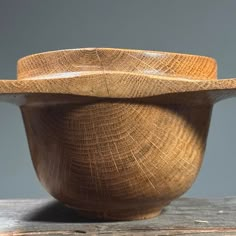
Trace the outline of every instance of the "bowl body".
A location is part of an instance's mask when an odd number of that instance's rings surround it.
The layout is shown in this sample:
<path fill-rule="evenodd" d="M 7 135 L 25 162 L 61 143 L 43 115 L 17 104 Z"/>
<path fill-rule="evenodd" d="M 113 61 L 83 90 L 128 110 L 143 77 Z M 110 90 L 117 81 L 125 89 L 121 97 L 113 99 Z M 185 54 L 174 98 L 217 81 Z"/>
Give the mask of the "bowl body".
<path fill-rule="evenodd" d="M 191 186 L 197 175 L 202 162 L 208 131 L 212 107 L 215 98 L 217 71 L 217 66 L 215 60 L 211 58 L 193 55 L 149 51 L 118 49 L 91 48 L 87 49 L 64 50 L 31 55 L 19 60 L 17 80 L 13 87 L 15 89 L 22 85 L 24 92 L 20 105 L 28 139 L 33 164 L 39 179 L 50 194 L 68 206 L 78 209 L 82 215 L 92 218 L 98 218 L 112 220 L 120 220 L 143 219 L 158 215 L 163 207 L 182 194 Z M 213 89 L 200 95 L 201 90 Z M 7 88 L 9 82 L 4 85 Z M 47 91 L 53 91 L 52 95 Z"/>
<path fill-rule="evenodd" d="M 158 215 L 163 207 L 189 189 L 196 177 L 202 162 L 210 120 L 212 106 L 195 106 L 146 103 L 140 103 L 133 100 L 111 99 L 105 99 L 87 104 L 74 104 L 27 106 L 21 107 L 32 159 L 38 178 L 50 194 L 67 205 L 79 210 L 81 214 L 91 218 L 98 218 L 112 220 L 119 220 L 142 219 Z"/>

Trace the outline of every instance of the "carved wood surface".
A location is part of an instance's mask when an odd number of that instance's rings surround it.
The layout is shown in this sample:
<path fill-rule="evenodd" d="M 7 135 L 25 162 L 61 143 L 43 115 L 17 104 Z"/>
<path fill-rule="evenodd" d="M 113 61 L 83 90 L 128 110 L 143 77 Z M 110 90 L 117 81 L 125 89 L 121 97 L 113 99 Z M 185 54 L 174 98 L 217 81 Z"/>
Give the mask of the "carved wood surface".
<path fill-rule="evenodd" d="M 37 54 L 20 59 L 17 64 L 17 81 L 0 81 L 0 100 L 18 104 L 22 113 L 34 168 L 40 181 L 48 192 L 57 199 L 64 203 L 80 210 L 81 214 L 94 218 L 111 220 L 144 219 L 158 215 L 162 209 L 189 189 L 197 176 L 203 159 L 213 104 L 222 99 L 236 95 L 236 79 L 217 80 L 217 65 L 214 59 L 201 56 L 174 53 L 118 49 L 91 48 L 85 49 L 64 50 Z"/>
<path fill-rule="evenodd" d="M 163 100 L 167 102 L 179 100 L 191 103 L 196 102 L 203 104 L 212 104 L 222 99 L 235 96 L 236 80 L 232 79 L 217 80 L 217 66 L 216 62 L 213 58 L 201 56 L 166 52 L 103 48 L 84 48 L 86 49 L 63 50 L 36 54 L 25 57 L 18 61 L 18 66 L 17 81 L 5 80 L 0 80 L 0 99 L 6 101 L 14 103 L 27 103 L 28 99 L 21 99 L 34 94 L 45 101 L 44 95 L 54 95 L 55 100 L 58 94 L 65 96 L 68 95 L 76 95 L 78 100 L 82 97 L 113 98 L 137 98 L 154 97 L 158 100 L 160 95 L 166 95 Z M 182 92 L 184 96 L 179 96 Z"/>
<path fill-rule="evenodd" d="M 236 235 L 236 197 L 227 197 L 222 199 L 205 199 L 181 198 L 171 203 L 159 217 L 154 218 L 147 220 L 116 222 L 103 222 L 89 221 L 80 217 L 77 212 L 53 200 L 45 199 L 40 200 L 36 199 L 26 200 L 0 200 L 0 236 L 17 236 L 28 235 L 32 236 L 41 235 L 47 236 L 76 235 L 163 235 L 200 235 L 204 236 L 211 235 Z"/>

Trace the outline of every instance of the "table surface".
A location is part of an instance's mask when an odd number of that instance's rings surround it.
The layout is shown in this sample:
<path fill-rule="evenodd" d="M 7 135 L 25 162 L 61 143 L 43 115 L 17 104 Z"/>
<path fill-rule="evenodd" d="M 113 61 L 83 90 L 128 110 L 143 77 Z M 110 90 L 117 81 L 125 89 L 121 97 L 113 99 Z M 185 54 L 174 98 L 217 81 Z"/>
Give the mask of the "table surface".
<path fill-rule="evenodd" d="M 24 235 L 29 236 L 48 235 L 46 236 L 67 235 L 156 235 L 236 235 L 236 197 L 228 197 L 219 199 L 205 199 L 181 198 L 171 203 L 163 212 L 159 217 L 146 220 L 119 222 L 102 222 L 90 221 L 80 217 L 77 212 L 64 206 L 60 203 L 52 199 L 9 200 L 0 200 L 0 236 L 15 235 L 19 236 Z"/>

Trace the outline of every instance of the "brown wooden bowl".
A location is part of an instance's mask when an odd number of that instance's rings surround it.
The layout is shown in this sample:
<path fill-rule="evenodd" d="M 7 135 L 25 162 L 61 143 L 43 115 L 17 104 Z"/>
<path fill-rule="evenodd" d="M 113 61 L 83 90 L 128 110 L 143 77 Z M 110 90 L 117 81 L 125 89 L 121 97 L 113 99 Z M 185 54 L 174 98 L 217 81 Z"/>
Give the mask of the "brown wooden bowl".
<path fill-rule="evenodd" d="M 18 63 L 18 81 L 0 81 L 0 99 L 20 106 L 26 130 L 32 159 L 39 180 L 52 196 L 69 206 L 78 209 L 83 216 L 111 220 L 123 220 L 144 219 L 158 215 L 165 206 L 188 190 L 196 178 L 201 165 L 206 143 L 212 107 L 215 102 L 228 97 L 235 96 L 236 81 L 232 79 L 217 81 L 217 66 L 214 59 L 200 56 L 160 52 L 117 49 L 101 49 L 92 48 L 59 51 L 37 54 L 20 59 Z"/>

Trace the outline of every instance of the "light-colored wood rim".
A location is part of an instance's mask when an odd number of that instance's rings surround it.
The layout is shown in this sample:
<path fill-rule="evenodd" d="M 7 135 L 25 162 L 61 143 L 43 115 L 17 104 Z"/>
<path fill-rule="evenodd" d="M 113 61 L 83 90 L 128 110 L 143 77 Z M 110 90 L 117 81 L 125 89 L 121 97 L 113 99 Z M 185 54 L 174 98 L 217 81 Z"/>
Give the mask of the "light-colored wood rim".
<path fill-rule="evenodd" d="M 165 96 L 166 101 L 170 101 L 173 96 L 172 102 L 179 99 L 186 102 L 185 96 L 187 96 L 187 102 L 193 103 L 197 100 L 199 104 L 203 103 L 212 104 L 220 100 L 236 95 L 236 80 L 232 79 L 217 80 L 217 66 L 216 61 L 212 58 L 203 56 L 166 52 L 124 49 L 102 48 L 85 48 L 81 49 L 60 50 L 30 55 L 22 58 L 18 61 L 17 80 L 0 80 L 0 100 L 14 103 L 18 103 L 22 96 L 30 95 L 32 97 L 36 96 L 40 99 L 47 95 L 54 96 L 66 96 L 70 95 L 80 97 L 110 98 L 129 99 L 134 98 L 161 97 Z"/>
<path fill-rule="evenodd" d="M 20 80 L 16 81 L 10 80 L 4 80 L 0 81 L 0 100 L 6 98 L 10 95 L 14 95 L 17 101 L 18 96 L 31 94 L 32 95 L 42 96 L 49 95 L 71 95 L 102 98 L 136 98 L 157 97 L 163 95 L 170 96 L 175 95 L 175 96 L 192 93 L 202 96 L 204 95 L 211 96 L 211 103 L 231 97 L 236 96 L 236 79 L 208 80 L 193 80 L 178 78 L 172 78 L 163 76 L 143 75 L 133 73 L 107 72 L 103 73 L 98 71 L 98 73 L 77 75 L 70 76 L 70 78 L 66 77 L 41 79 Z M 195 95 L 196 100 L 200 98 Z M 116 89 L 122 87 L 125 89 Z"/>
<path fill-rule="evenodd" d="M 30 55 L 19 59 L 17 65 L 17 79 L 20 80 L 32 78 L 36 79 L 47 76 L 54 76 L 58 74 L 81 72 L 126 72 L 144 74 L 159 75 L 178 78 L 180 77 L 203 80 L 208 79 L 212 80 L 217 78 L 217 64 L 215 59 L 209 57 L 189 54 L 178 53 L 157 51 L 124 49 L 114 48 L 82 48 L 80 49 L 71 49 L 52 51 Z"/>

